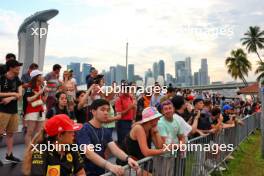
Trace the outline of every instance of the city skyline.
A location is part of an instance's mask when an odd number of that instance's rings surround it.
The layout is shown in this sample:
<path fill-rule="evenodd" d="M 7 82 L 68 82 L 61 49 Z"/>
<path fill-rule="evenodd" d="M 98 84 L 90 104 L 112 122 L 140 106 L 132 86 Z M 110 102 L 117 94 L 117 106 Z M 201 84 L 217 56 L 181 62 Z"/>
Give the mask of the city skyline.
<path fill-rule="evenodd" d="M 119 83 L 123 80 L 128 80 L 128 82 L 143 80 L 146 85 L 150 77 L 150 82 L 157 81 L 166 82 L 166 84 L 172 83 L 176 86 L 183 86 L 202 85 L 206 85 L 210 84 L 210 77 L 208 74 L 208 69 L 207 58 L 201 58 L 201 66 L 198 72 L 192 72 L 192 61 L 191 57 L 187 57 L 181 61 L 176 61 L 175 64 L 175 74 L 174 72 L 175 77 L 170 73 L 166 72 L 165 67 L 166 63 L 161 59 L 157 61 L 152 64 L 152 69 L 150 68 L 145 72 L 144 76 L 137 75 L 135 71 L 135 64 L 128 64 L 128 69 L 126 74 L 126 68 L 122 65 L 110 66 L 109 68 L 105 68 L 99 73 L 104 74 L 104 78 L 107 85 L 111 85 L 112 81 Z M 91 64 L 83 63 L 71 62 L 67 67 L 67 69 L 72 69 L 74 72 L 74 76 L 76 79 L 78 84 L 85 84 L 85 79 L 88 74 L 90 69 L 92 66 Z"/>
<path fill-rule="evenodd" d="M 242 2 L 237 0 L 232 1 L 224 0 L 216 0 L 214 1 L 204 0 L 200 2 L 196 1 L 157 1 L 153 2 L 148 0 L 137 2 L 128 0 L 104 1 L 79 0 L 75 1 L 49 0 L 46 2 L 29 0 L 27 4 L 21 1 L 15 0 L 13 1 L 2 1 L 0 9 L 0 62 L 3 63 L 5 54 L 11 52 L 18 54 L 18 45 L 17 32 L 20 25 L 26 17 L 38 11 L 53 8 L 58 9 L 60 12 L 58 16 L 49 22 L 49 27 L 44 68 L 45 73 L 49 72 L 52 65 L 56 63 L 63 65 L 63 70 L 72 60 L 68 58 L 74 58 L 81 63 L 90 63 L 100 71 L 113 65 L 125 65 L 125 43 L 129 41 L 128 63 L 135 65 L 135 72 L 142 76 L 149 67 L 152 67 L 153 62 L 153 58 L 163 58 L 165 63 L 165 70 L 174 76 L 174 63 L 189 55 L 192 59 L 192 72 L 198 72 L 200 67 L 200 57 L 208 58 L 208 65 L 210 65 L 208 72 L 211 81 L 234 81 L 228 74 L 224 62 L 225 58 L 229 56 L 231 50 L 242 46 L 240 40 L 251 25 L 264 26 L 263 18 L 264 14 L 262 10 L 264 7 L 264 3 L 260 3 L 256 0 Z M 249 53 L 248 57 L 253 64 L 253 68 L 246 80 L 250 81 L 255 80 L 254 71 L 256 67 L 257 56 Z M 211 34 L 210 31 L 217 31 Z M 263 50 L 260 55 L 264 55 Z"/>
<path fill-rule="evenodd" d="M 140 75 L 135 72 L 135 64 L 128 64 L 128 70 L 126 74 L 126 70 L 125 65 L 121 65 L 117 64 L 116 66 L 110 66 L 109 68 L 105 68 L 101 71 L 99 71 L 99 74 L 104 74 L 104 78 L 107 85 L 110 85 L 114 81 L 118 83 L 122 80 L 126 80 L 130 82 L 135 81 L 142 80 L 146 84 L 148 78 L 151 78 L 151 82 L 157 81 L 158 76 L 163 76 L 162 81 L 165 81 L 167 85 L 170 83 L 176 86 L 193 86 L 206 85 L 218 83 L 222 83 L 235 82 L 233 81 L 220 81 L 222 80 L 214 81 L 210 81 L 210 75 L 208 75 L 208 69 L 210 68 L 207 63 L 207 58 L 200 58 L 200 67 L 197 72 L 192 72 L 192 60 L 189 56 L 181 60 L 175 62 L 175 72 L 173 73 L 166 72 L 164 69 L 164 76 L 161 75 L 158 68 L 161 61 L 164 62 L 164 66 L 167 64 L 162 60 L 157 61 L 153 63 L 152 68 L 148 68 L 144 75 Z M 85 63 L 72 62 L 66 66 L 67 69 L 72 69 L 74 72 L 74 77 L 76 78 L 78 85 L 87 83 L 85 81 L 86 77 L 89 73 L 91 67 L 95 67 L 91 64 Z M 157 78 L 155 78 L 154 70 L 157 69 L 153 66 L 156 65 L 158 71 L 157 74 Z M 239 82 L 241 81 L 236 81 Z"/>

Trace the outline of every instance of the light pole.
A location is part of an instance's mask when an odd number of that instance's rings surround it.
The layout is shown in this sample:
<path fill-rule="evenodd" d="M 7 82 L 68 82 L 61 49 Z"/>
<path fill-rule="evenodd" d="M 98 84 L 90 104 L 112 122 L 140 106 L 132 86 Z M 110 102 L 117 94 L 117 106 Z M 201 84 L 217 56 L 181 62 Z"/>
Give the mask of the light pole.
<path fill-rule="evenodd" d="M 128 41 L 126 44 L 126 79 L 128 79 Z"/>
<path fill-rule="evenodd" d="M 262 78 L 259 83 L 260 90 L 261 106 L 261 114 L 260 121 L 261 137 L 261 157 L 264 158 L 264 78 Z"/>

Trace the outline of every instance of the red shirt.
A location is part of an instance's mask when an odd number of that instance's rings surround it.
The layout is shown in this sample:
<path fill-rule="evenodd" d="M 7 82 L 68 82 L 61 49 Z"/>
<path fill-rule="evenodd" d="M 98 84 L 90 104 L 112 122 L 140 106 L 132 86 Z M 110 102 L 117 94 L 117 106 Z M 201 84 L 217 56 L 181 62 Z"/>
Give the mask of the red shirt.
<path fill-rule="evenodd" d="M 133 98 L 129 95 L 130 96 L 120 95 L 118 99 L 116 100 L 115 104 L 115 108 L 116 112 L 122 112 L 127 109 L 128 109 L 129 105 L 133 104 Z M 121 120 L 131 120 L 131 122 L 134 118 L 135 114 L 135 109 L 131 109 L 125 114 L 123 114 Z"/>
<path fill-rule="evenodd" d="M 26 113 L 26 114 L 36 112 L 44 112 L 44 110 L 43 105 L 38 106 L 34 107 L 33 108 L 31 104 L 32 102 L 27 102 Z M 42 96 L 39 96 L 37 99 L 33 100 L 33 102 L 38 100 L 41 100 L 42 98 Z M 32 91 L 34 92 L 38 92 L 39 90 L 39 88 L 36 88 Z M 33 92 L 31 96 L 35 95 Z"/>

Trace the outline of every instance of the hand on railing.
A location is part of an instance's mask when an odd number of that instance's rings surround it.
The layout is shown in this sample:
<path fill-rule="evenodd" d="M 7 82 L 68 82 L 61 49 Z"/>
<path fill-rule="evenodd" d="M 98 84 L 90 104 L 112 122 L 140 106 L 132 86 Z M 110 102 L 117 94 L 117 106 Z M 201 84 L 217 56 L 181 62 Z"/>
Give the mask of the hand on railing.
<path fill-rule="evenodd" d="M 109 167 L 108 167 L 110 171 L 116 175 L 117 176 L 123 176 L 125 172 L 124 168 L 122 166 L 111 164 L 113 163 L 109 163 Z"/>
<path fill-rule="evenodd" d="M 126 161 L 128 161 L 128 165 L 133 169 L 136 171 L 139 167 L 138 163 L 133 159 L 129 157 L 128 156 L 128 160 Z"/>

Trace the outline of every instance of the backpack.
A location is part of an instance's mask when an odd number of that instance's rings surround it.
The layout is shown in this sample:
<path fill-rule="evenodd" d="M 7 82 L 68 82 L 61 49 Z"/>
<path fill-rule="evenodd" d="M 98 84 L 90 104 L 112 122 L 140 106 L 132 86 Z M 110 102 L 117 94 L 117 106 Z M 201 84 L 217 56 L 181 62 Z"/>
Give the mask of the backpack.
<path fill-rule="evenodd" d="M 33 92 L 31 88 L 29 88 L 25 89 L 25 90 L 22 101 L 23 106 L 22 107 L 22 114 L 24 117 L 28 103 L 27 98 L 31 96 L 32 96 Z"/>

